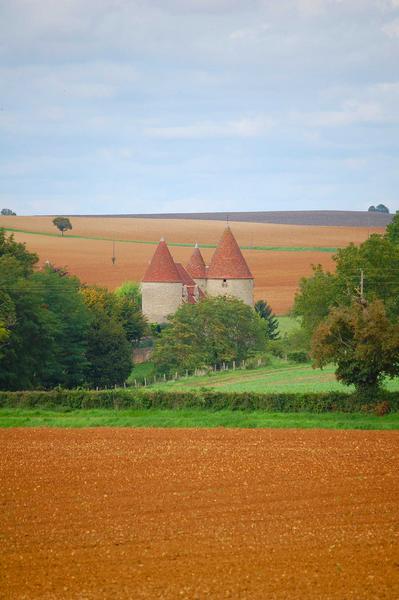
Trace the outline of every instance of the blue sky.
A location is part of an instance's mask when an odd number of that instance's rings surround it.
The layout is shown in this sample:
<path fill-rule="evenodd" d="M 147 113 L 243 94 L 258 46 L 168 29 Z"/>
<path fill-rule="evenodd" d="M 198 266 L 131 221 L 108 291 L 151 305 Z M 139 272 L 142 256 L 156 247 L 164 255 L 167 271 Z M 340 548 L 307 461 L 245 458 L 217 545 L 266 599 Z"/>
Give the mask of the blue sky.
<path fill-rule="evenodd" d="M 399 0 L 39 0 L 0 0 L 0 207 L 11 207 L 19 214 L 74 213 L 130 213 L 225 210 L 291 210 L 334 209 L 366 210 L 370 204 L 385 203 L 392 210 L 399 209 Z"/>

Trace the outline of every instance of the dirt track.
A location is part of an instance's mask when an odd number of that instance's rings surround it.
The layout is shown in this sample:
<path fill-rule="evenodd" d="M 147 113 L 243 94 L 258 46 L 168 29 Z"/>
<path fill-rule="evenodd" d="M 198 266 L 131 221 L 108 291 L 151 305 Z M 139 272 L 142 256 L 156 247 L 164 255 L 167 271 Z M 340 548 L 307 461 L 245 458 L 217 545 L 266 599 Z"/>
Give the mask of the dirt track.
<path fill-rule="evenodd" d="M 126 429 L 58 430 L 13 429 L 0 431 L 1 500 L 0 523 L 0 597 L 10 599 L 141 599 L 145 598 L 324 599 L 395 599 L 399 597 L 399 548 L 397 536 L 399 515 L 398 432 L 368 432 L 301 430 L 133 430 Z"/>

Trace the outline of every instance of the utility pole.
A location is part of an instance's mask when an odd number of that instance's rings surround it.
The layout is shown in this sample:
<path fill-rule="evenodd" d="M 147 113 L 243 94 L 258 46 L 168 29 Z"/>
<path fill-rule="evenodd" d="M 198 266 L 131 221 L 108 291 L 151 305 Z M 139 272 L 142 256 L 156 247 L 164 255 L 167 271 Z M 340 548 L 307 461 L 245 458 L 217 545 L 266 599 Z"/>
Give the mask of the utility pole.
<path fill-rule="evenodd" d="M 362 302 L 364 299 L 364 272 L 362 268 L 360 271 L 360 295 Z"/>
<path fill-rule="evenodd" d="M 113 240 L 113 247 L 112 260 L 111 258 L 113 265 L 114 265 L 116 261 L 115 250 L 115 240 Z"/>

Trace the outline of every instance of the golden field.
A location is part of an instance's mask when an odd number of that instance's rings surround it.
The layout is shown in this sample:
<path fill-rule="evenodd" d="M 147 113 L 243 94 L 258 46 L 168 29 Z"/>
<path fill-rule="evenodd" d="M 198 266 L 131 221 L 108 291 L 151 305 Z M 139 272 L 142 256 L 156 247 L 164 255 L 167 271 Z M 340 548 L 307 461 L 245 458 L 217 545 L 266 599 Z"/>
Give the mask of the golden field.
<path fill-rule="evenodd" d="M 26 243 L 28 250 L 38 253 L 41 265 L 47 260 L 58 266 L 63 266 L 86 283 L 103 285 L 113 289 L 126 280 L 140 281 L 155 249 L 154 245 L 128 243 L 128 240 L 143 241 L 157 241 L 163 236 L 169 243 L 182 243 L 217 244 L 226 223 L 218 221 L 120 218 L 108 217 L 71 217 L 72 231 L 58 237 L 43 236 L 32 233 L 15 233 L 15 240 Z M 255 277 L 255 299 L 266 298 L 277 314 L 284 314 L 290 309 L 300 278 L 311 273 L 312 265 L 320 263 L 326 268 L 333 269 L 332 253 L 316 251 L 277 251 L 243 250 L 244 255 Z M 361 243 L 371 232 L 383 233 L 381 228 L 327 227 L 234 222 L 231 228 L 240 246 L 317 247 L 343 247 L 350 242 Z M 32 232 L 57 233 L 50 217 L 0 217 L 0 226 L 16 228 Z M 192 251 L 191 247 L 170 247 L 176 261 L 186 264 Z M 112 241 L 68 237 L 68 233 L 79 236 L 100 237 L 125 241 L 116 242 L 116 264 L 112 264 Z M 213 249 L 203 248 L 204 259 L 209 262 Z"/>

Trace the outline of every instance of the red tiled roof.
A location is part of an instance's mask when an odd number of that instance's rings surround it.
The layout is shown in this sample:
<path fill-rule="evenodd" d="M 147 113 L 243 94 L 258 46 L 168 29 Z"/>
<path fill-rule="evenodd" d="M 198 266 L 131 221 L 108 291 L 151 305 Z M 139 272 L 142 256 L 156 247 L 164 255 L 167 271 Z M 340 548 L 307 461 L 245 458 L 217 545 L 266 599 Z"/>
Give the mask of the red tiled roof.
<path fill-rule="evenodd" d="M 187 294 L 187 302 L 191 304 L 195 304 L 197 300 L 195 296 L 196 284 L 190 275 L 183 266 L 182 264 L 176 262 L 176 267 L 178 271 L 181 278 L 182 283 L 186 286 Z"/>
<path fill-rule="evenodd" d="M 187 286 L 194 286 L 196 285 L 194 280 L 193 280 L 191 276 L 183 266 L 183 265 L 179 263 L 175 263 L 180 279 L 183 284 Z"/>
<path fill-rule="evenodd" d="M 162 239 L 158 245 L 151 261 L 146 271 L 142 280 L 144 282 L 159 282 L 180 283 L 181 279 L 180 275 L 168 248 L 166 242 Z"/>
<path fill-rule="evenodd" d="M 197 245 L 196 245 L 189 262 L 186 268 L 188 272 L 193 278 L 200 279 L 206 278 L 206 267 L 200 250 Z"/>
<path fill-rule="evenodd" d="M 208 271 L 207 276 L 210 279 L 254 279 L 239 247 L 229 227 L 227 227 L 224 231 L 221 239 L 212 258 Z"/>

